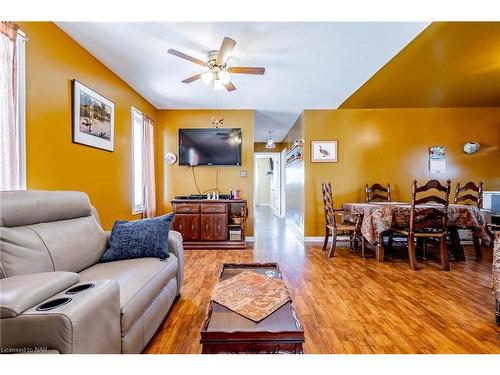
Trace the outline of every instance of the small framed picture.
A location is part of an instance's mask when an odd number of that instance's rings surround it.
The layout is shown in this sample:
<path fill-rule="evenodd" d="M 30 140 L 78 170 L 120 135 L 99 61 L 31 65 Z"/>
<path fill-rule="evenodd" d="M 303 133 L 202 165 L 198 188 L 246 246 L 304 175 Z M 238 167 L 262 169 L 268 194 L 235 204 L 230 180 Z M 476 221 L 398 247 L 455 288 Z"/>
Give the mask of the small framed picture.
<path fill-rule="evenodd" d="M 444 159 L 445 157 L 445 146 L 433 146 L 429 148 L 429 159 Z"/>
<path fill-rule="evenodd" d="M 311 141 L 311 162 L 337 162 L 337 141 Z"/>
<path fill-rule="evenodd" d="M 73 105 L 72 112 L 73 142 L 110 151 L 114 151 L 114 103 L 76 80 L 72 80 L 72 97 Z"/>

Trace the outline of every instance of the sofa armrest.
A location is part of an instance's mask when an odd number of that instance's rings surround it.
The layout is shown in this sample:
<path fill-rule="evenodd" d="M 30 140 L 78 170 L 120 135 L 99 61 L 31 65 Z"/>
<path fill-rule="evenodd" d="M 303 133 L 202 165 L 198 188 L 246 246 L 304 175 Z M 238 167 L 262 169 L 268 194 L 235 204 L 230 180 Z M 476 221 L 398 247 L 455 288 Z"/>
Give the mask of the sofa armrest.
<path fill-rule="evenodd" d="M 121 353 L 120 297 L 118 284 L 113 280 L 92 280 L 93 287 L 67 295 L 65 290 L 59 292 L 40 305 L 31 307 L 18 316 L 0 319 L 0 352 L 7 353 L 13 353 L 32 352 L 41 348 L 56 350 L 62 353 L 93 353 Z M 49 302 L 53 304 L 49 307 L 45 305 Z"/>
<path fill-rule="evenodd" d="M 183 240 L 182 235 L 178 232 L 170 229 L 168 239 L 168 244 L 169 252 L 173 253 L 177 257 L 178 261 L 177 282 L 177 293 L 180 293 L 181 288 L 183 280 L 184 272 L 184 257 Z"/>
<path fill-rule="evenodd" d="M 66 288 L 78 282 L 80 278 L 78 274 L 70 272 L 45 272 L 40 273 L 21 275 L 0 279 L 0 318 L 9 318 L 17 316 L 32 307 L 60 292 Z"/>

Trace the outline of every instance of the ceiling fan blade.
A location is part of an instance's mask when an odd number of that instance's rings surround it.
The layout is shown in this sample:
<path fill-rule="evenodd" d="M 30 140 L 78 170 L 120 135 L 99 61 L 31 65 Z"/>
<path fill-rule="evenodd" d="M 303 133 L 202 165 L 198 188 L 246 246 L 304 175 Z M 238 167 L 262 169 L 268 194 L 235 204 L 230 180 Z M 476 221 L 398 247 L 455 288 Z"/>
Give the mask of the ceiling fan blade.
<path fill-rule="evenodd" d="M 187 60 L 195 63 L 199 65 L 205 66 L 206 64 L 205 62 L 190 56 L 174 49 L 170 49 L 166 52 L 173 55 Z"/>
<path fill-rule="evenodd" d="M 190 83 L 197 80 L 201 78 L 201 73 L 199 74 L 197 74 L 186 79 L 181 82 L 183 83 Z"/>
<path fill-rule="evenodd" d="M 224 85 L 228 92 L 230 92 L 236 90 L 236 88 L 232 82 L 227 82 L 229 83 L 225 84 Z"/>
<path fill-rule="evenodd" d="M 243 74 L 250 74 L 263 75 L 265 72 L 265 68 L 259 67 L 231 67 L 228 69 L 230 73 Z"/>
<path fill-rule="evenodd" d="M 218 64 L 224 64 L 227 60 L 229 57 L 236 44 L 236 41 L 230 38 L 226 37 L 225 36 L 222 43 L 216 60 Z"/>

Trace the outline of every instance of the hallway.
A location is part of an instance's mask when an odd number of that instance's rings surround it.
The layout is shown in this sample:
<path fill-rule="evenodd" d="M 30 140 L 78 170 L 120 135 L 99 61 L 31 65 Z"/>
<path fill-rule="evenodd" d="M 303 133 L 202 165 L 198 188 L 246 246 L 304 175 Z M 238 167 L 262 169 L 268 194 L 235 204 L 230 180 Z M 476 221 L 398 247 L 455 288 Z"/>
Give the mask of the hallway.
<path fill-rule="evenodd" d="M 256 206 L 254 212 L 254 252 L 256 256 L 260 254 L 266 257 L 272 254 L 276 255 L 284 253 L 290 253 L 297 254 L 305 251 L 305 246 L 287 226 L 284 218 L 275 217 L 270 206 Z"/>

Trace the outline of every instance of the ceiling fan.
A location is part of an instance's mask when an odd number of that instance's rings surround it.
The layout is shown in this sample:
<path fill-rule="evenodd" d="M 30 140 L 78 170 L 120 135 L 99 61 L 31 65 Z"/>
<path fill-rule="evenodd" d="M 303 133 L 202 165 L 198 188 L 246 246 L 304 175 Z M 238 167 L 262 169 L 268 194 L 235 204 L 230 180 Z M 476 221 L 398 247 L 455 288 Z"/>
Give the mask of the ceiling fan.
<path fill-rule="evenodd" d="M 219 50 L 213 50 L 208 53 L 206 62 L 190 56 L 174 49 L 169 49 L 168 53 L 187 60 L 207 68 L 204 72 L 197 74 L 182 81 L 184 83 L 191 83 L 201 78 L 204 83 L 216 90 L 220 90 L 225 87 L 228 92 L 233 91 L 237 89 L 231 81 L 231 74 L 248 74 L 263 75 L 265 72 L 265 68 L 259 67 L 232 67 L 227 64 L 229 58 L 236 44 L 235 40 L 225 37 L 222 42 L 221 46 Z"/>

